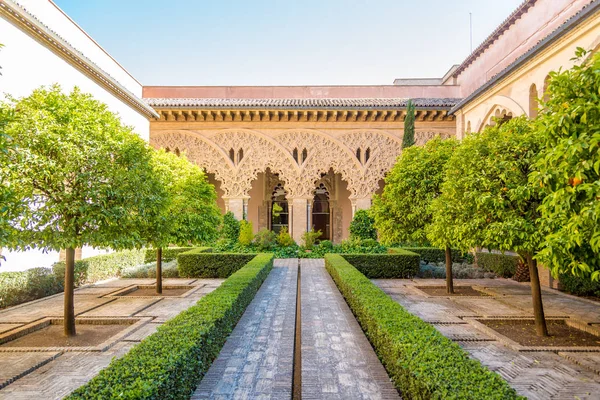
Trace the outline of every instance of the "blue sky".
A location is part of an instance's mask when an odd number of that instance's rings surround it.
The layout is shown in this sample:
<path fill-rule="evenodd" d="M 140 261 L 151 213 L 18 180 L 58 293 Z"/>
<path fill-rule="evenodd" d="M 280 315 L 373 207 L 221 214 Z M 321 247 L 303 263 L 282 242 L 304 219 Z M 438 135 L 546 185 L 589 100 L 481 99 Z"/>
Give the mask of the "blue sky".
<path fill-rule="evenodd" d="M 461 62 L 469 53 L 469 12 L 473 13 L 473 44 L 474 48 L 498 26 L 522 0 L 309 0 L 295 1 L 273 0 L 228 0 L 214 1 L 192 0 L 53 0 L 133 75 L 144 85 L 316 85 L 339 84 L 391 84 L 395 78 L 426 77 L 441 77 L 452 64 Z"/>

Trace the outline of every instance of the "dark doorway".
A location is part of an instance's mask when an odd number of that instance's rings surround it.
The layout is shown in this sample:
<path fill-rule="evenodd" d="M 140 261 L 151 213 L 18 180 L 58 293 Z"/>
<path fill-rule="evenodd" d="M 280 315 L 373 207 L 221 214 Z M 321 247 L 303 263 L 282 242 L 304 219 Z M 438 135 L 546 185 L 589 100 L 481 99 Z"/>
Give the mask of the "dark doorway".
<path fill-rule="evenodd" d="M 331 240 L 331 225 L 330 214 L 329 193 L 324 185 L 322 183 L 315 191 L 312 209 L 312 220 L 314 231 L 320 230 L 322 233 L 320 240 Z"/>

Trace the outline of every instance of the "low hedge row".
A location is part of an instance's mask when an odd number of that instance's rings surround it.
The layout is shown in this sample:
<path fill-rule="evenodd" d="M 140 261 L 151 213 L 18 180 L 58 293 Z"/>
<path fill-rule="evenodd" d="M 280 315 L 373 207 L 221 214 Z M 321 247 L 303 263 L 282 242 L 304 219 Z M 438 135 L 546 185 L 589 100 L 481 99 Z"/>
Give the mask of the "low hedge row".
<path fill-rule="evenodd" d="M 404 247 L 400 248 L 389 248 L 388 252 L 393 254 L 401 250 L 411 251 L 420 255 L 422 260 L 428 263 L 436 263 L 445 262 L 445 250 L 443 249 L 428 247 Z M 452 249 L 452 261 L 458 263 L 463 262 L 465 258 L 460 250 Z"/>
<path fill-rule="evenodd" d="M 118 277 L 123 269 L 137 266 L 145 262 L 146 249 L 137 249 L 135 250 L 127 250 L 106 254 L 99 255 L 75 261 L 75 286 L 91 283 L 110 278 Z M 53 267 L 54 273 L 58 276 L 64 276 L 65 262 L 54 263 Z"/>
<path fill-rule="evenodd" d="M 175 399 L 188 398 L 219 353 L 226 340 L 272 268 L 273 262 L 273 254 L 258 254 L 243 267 L 233 274 L 214 291 L 204 297 L 195 305 L 184 311 L 158 328 L 157 332 L 147 338 L 121 358 L 112 361 L 110 365 L 89 382 L 72 393 L 68 398 L 73 399 L 107 399 L 111 398 L 134 399 Z"/>
<path fill-rule="evenodd" d="M 18 272 L 4 272 L 0 273 L 0 309 L 30 301 L 62 292 L 65 289 L 63 284 L 64 280 L 56 276 L 50 268 L 35 268 L 24 271 Z"/>
<path fill-rule="evenodd" d="M 179 276 L 187 278 L 226 278 L 250 261 L 257 254 L 223 253 L 207 253 L 211 248 L 198 248 L 189 251 L 180 253 L 177 257 Z"/>
<path fill-rule="evenodd" d="M 325 263 L 327 269 L 355 315 L 403 398 L 410 399 L 514 399 L 519 398 L 515 392 L 500 376 L 484 367 L 477 361 L 469 358 L 468 354 L 457 345 L 440 333 L 433 327 L 405 310 L 402 306 L 393 300 L 342 257 L 338 255 L 325 255 Z"/>
<path fill-rule="evenodd" d="M 401 249 L 396 249 L 396 252 L 392 254 L 342 254 L 341 256 L 367 277 L 374 279 L 379 278 L 383 279 L 402 278 L 411 278 L 417 276 L 420 266 L 420 256 L 413 252 Z"/>
<path fill-rule="evenodd" d="M 577 277 L 571 274 L 559 274 L 559 281 L 561 285 L 561 289 L 566 292 L 572 294 L 580 296 L 590 296 L 600 298 L 600 282 L 596 281 L 591 281 L 591 278 L 589 276 L 585 277 Z"/>
<path fill-rule="evenodd" d="M 180 253 L 189 251 L 195 248 L 193 247 L 168 247 L 162 249 L 162 261 L 170 261 L 175 260 Z M 147 263 L 151 262 L 155 262 L 157 258 L 156 256 L 157 252 L 155 248 L 146 248 L 145 251 L 145 258 L 144 262 Z M 210 251 L 211 248 L 203 247 L 206 251 Z"/>
<path fill-rule="evenodd" d="M 487 252 L 476 252 L 477 266 L 487 271 L 493 272 L 505 278 L 510 278 L 514 276 L 519 259 L 519 257 L 514 255 L 502 254 Z"/>

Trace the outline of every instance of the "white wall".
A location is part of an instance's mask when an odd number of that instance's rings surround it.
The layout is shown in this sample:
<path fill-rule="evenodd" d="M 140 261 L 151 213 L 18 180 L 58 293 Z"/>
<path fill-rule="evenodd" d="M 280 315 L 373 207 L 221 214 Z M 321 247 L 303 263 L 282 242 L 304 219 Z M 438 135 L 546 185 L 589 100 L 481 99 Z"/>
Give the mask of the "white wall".
<path fill-rule="evenodd" d="M 75 86 L 80 87 L 82 91 L 90 93 L 98 100 L 107 104 L 110 110 L 118 114 L 124 124 L 132 126 L 138 135 L 147 140 L 149 139 L 149 122 L 147 118 L 136 111 L 73 67 L 54 53 L 8 21 L 0 17 L 0 42 L 6 46 L 0 50 L 0 66 L 2 67 L 0 79 L 0 101 L 6 93 L 16 97 L 26 96 L 39 86 L 59 83 L 65 91 L 70 91 Z M 109 74 L 130 91 L 141 98 L 143 86 L 133 78 L 51 2 L 47 0 L 19 0 L 19 3 L 38 19 Z M 0 271 L 19 270 L 41 266 L 49 266 L 58 260 L 58 252 L 45 253 L 40 251 L 12 252 L 4 250 L 1 254 L 6 257 L 6 261 L 0 261 Z M 83 257 L 97 254 L 99 250 L 83 248 Z"/>

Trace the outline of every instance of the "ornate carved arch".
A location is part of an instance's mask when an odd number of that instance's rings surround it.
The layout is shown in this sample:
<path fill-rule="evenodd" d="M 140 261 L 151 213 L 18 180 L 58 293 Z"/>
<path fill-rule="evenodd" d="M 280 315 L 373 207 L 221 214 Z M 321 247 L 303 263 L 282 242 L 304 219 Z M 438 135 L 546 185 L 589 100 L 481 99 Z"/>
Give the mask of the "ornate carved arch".
<path fill-rule="evenodd" d="M 478 127 L 477 132 L 480 132 L 485 126 L 490 125 L 494 123 L 493 119 L 496 117 L 502 117 L 510 114 L 511 117 L 514 117 L 526 114 L 526 112 L 521 105 L 511 98 L 506 96 L 494 96 L 492 99 L 493 105 L 488 111 L 482 121 Z"/>

